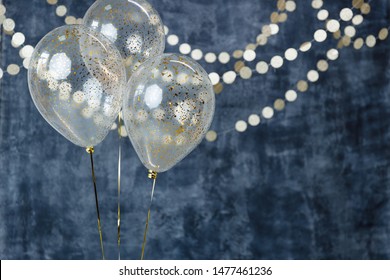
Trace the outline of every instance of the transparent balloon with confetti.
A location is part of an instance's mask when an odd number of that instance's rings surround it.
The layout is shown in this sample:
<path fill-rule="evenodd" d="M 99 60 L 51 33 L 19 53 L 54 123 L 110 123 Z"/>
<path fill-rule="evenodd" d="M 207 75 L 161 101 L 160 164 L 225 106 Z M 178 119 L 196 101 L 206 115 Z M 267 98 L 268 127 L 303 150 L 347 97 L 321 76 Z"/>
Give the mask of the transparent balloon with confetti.
<path fill-rule="evenodd" d="M 169 170 L 195 149 L 205 136 L 212 122 L 215 108 L 215 97 L 212 85 L 207 73 L 199 64 L 190 58 L 181 55 L 171 54 L 165 54 L 145 62 L 134 74 L 128 84 L 128 88 L 125 94 L 123 109 L 123 115 L 130 139 L 141 161 L 148 169 L 159 173 Z"/>
<path fill-rule="evenodd" d="M 72 25 L 58 28 L 46 35 L 37 45 L 31 59 L 28 74 L 28 81 L 31 96 L 38 110 L 48 123 L 72 143 L 85 148 L 94 146 L 102 142 L 110 130 L 121 109 L 124 91 L 126 84 L 126 72 L 118 51 L 106 37 L 83 25 Z"/>
<path fill-rule="evenodd" d="M 165 39 L 164 26 L 158 13 L 146 0 L 98 0 L 89 8 L 84 17 L 84 24 L 106 36 L 118 49 L 123 57 L 127 72 L 128 77 L 143 63 L 151 57 L 160 55 L 164 52 L 165 46 Z"/>

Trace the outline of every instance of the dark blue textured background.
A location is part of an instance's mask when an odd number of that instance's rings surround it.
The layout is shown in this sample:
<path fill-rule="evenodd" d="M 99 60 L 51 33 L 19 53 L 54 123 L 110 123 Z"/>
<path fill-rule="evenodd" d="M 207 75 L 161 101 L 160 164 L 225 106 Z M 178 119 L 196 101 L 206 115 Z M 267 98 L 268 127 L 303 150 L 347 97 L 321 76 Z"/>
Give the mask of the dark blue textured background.
<path fill-rule="evenodd" d="M 146 254 L 147 259 L 390 259 L 390 94 L 389 39 L 370 49 L 365 47 L 360 51 L 349 48 L 341 50 L 340 57 L 307 93 L 300 94 L 298 100 L 272 119 L 242 134 L 235 132 L 221 136 L 215 144 L 205 142 L 173 170 L 159 175 Z M 15 77 L 6 76 L 1 80 L 0 109 L 0 259 L 99 259 L 100 254 L 88 157 L 84 150 L 73 145 L 53 130 L 42 118 L 34 106 L 28 92 L 25 70 Z M 172 32 L 195 47 L 214 52 L 243 48 L 257 36 L 263 24 L 268 23 L 276 1 L 264 0 L 152 0 L 154 5 Z M 306 74 L 335 42 L 329 35 L 328 40 L 279 70 L 228 86 L 217 99 L 217 108 L 213 129 L 220 131 L 232 128 L 237 120 L 244 119 L 270 104 Z M 127 139 L 124 146 L 123 175 L 122 258 L 139 258 L 150 187 L 145 171 Z M 96 169 L 107 258 L 116 259 L 116 212 L 117 136 L 112 132 L 103 143 L 96 147 Z M 7 16 L 16 20 L 17 30 L 26 34 L 28 44 L 35 44 L 50 30 L 63 24 L 45 0 L 3 0 L 8 9 Z M 261 58 L 267 59 L 312 38 L 313 32 L 324 25 L 316 19 L 316 14 L 308 1 L 298 1 L 298 8 L 281 27 L 280 33 L 257 52 Z M 390 25 L 390 1 L 373 0 L 371 13 L 359 28 L 358 37 L 377 33 L 381 27 Z M 1 67 L 21 62 L 17 51 L 10 46 L 10 37 L 2 34 L 1 49 Z M 72 15 L 82 17 L 93 0 L 63 0 Z M 330 17 L 337 18 L 340 8 L 351 6 L 351 1 L 328 0 L 323 7 L 330 11 Z M 229 66 L 203 64 L 207 70 L 223 73 Z M 177 47 L 167 47 L 167 51 L 177 51 Z"/>

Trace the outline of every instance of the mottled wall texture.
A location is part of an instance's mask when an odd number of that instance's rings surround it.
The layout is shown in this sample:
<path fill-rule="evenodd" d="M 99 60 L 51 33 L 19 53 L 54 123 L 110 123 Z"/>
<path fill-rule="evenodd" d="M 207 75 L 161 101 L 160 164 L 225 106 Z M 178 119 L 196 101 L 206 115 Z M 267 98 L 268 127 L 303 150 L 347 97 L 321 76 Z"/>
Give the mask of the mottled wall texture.
<path fill-rule="evenodd" d="M 158 176 L 146 255 L 146 259 L 390 259 L 390 253 L 390 40 L 380 42 L 373 48 L 364 47 L 359 52 L 352 47 L 342 49 L 338 60 L 330 63 L 329 70 L 321 74 L 318 83 L 310 84 L 307 92 L 299 94 L 296 102 L 288 104 L 285 110 L 242 133 L 234 131 L 220 135 L 215 143 L 204 142 L 174 169 Z M 48 125 L 35 108 L 28 91 L 26 71 L 22 70 L 18 76 L 5 75 L 1 81 L 0 106 L 0 259 L 100 259 L 100 252 L 88 154 L 66 140 Z M 207 52 L 235 51 L 254 41 L 276 6 L 275 0 L 151 0 L 171 32 L 178 35 L 181 41 Z M 280 69 L 226 86 L 223 92 L 217 96 L 217 109 L 212 129 L 218 132 L 232 130 L 238 120 L 244 120 L 279 98 L 311 69 L 315 69 L 317 60 L 324 58 L 328 49 L 336 46 L 338 42 L 329 35 L 325 43 L 314 43 L 310 51 L 300 55 L 296 61 L 287 63 Z M 139 259 L 151 184 L 129 141 L 125 138 L 122 174 L 122 227 L 123 259 Z M 116 259 L 116 217 L 118 137 L 113 131 L 103 143 L 96 147 L 96 170 L 106 254 L 109 259 Z M 313 38 L 314 31 L 325 26 L 318 19 L 310 1 L 298 0 L 296 12 L 290 14 L 286 23 L 280 25 L 279 35 L 269 38 L 267 45 L 258 49 L 257 58 L 268 61 L 272 57 Z M 63 24 L 64 19 L 55 16 L 55 9 L 43 0 L 2 0 L 8 9 L 7 16 L 15 19 L 17 30 L 25 33 L 27 44 L 35 44 L 50 30 Z M 371 1 L 371 12 L 357 29 L 357 36 L 364 37 L 390 25 L 390 0 Z M 22 64 L 17 51 L 11 47 L 9 35 L 1 34 L 1 68 L 13 63 Z M 69 13 L 81 18 L 93 0 L 59 0 L 69 8 Z M 353 5 L 351 0 L 325 0 L 323 8 L 329 10 L 330 18 L 338 18 L 340 9 Z M 224 73 L 235 66 L 233 62 L 226 65 L 203 63 L 208 72 Z M 167 46 L 167 52 L 178 52 L 178 47 Z"/>

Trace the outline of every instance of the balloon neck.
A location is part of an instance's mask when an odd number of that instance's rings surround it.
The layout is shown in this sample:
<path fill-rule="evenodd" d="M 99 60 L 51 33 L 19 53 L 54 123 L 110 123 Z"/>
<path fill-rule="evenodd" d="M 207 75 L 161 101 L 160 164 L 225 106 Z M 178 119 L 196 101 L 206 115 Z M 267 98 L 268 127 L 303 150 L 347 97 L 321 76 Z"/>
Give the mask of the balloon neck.
<path fill-rule="evenodd" d="M 149 170 L 148 173 L 148 178 L 155 180 L 157 177 L 158 173 L 155 171 Z"/>
<path fill-rule="evenodd" d="M 87 148 L 86 149 L 87 153 L 91 154 L 94 153 L 94 148 L 93 147 L 89 147 Z"/>

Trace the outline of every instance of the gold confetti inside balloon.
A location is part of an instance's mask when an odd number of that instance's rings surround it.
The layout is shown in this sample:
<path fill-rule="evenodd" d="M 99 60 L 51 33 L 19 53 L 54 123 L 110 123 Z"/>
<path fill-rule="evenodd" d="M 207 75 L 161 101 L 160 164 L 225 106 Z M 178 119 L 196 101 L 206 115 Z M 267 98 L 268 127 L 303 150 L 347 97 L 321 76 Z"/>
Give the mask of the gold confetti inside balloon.
<path fill-rule="evenodd" d="M 131 141 L 138 155 L 145 167 L 156 172 L 163 172 L 169 170 L 191 152 L 202 141 L 210 126 L 214 115 L 215 105 L 215 97 L 212 84 L 205 70 L 193 60 L 185 56 L 173 54 L 166 54 L 149 60 L 139 67 L 130 80 L 124 97 L 123 112 L 126 127 Z"/>
<path fill-rule="evenodd" d="M 32 56 L 28 72 L 28 78 L 30 93 L 35 105 L 47 122 L 68 140 L 81 147 L 92 147 L 104 140 L 121 109 L 124 91 L 126 87 L 126 72 L 119 52 L 109 40 L 95 31 L 82 25 L 71 25 L 58 28 L 49 33 L 38 43 Z"/>
<path fill-rule="evenodd" d="M 163 53 L 165 48 L 165 40 L 164 27 L 160 17 L 156 10 L 145 0 L 98 0 L 89 8 L 84 17 L 84 24 L 96 30 L 106 36 L 112 42 L 113 42 L 120 52 L 125 62 L 128 76 L 129 78 L 136 68 L 149 58 L 153 56 L 157 56 Z"/>

